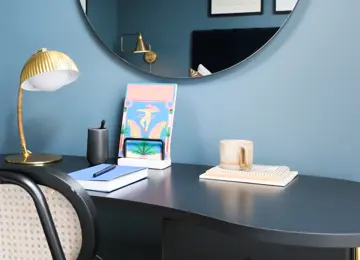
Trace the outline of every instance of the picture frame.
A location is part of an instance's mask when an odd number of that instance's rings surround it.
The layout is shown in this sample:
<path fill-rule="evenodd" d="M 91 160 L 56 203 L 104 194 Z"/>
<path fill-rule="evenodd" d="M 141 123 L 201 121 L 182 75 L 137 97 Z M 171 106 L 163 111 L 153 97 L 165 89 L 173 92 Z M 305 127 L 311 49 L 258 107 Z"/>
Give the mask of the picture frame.
<path fill-rule="evenodd" d="M 236 16 L 259 15 L 263 14 L 264 0 L 209 0 L 208 5 L 209 6 L 208 11 L 210 17 Z"/>
<path fill-rule="evenodd" d="M 298 1 L 299 0 L 274 0 L 273 5 L 275 15 L 276 14 L 290 14 L 294 9 Z"/>
<path fill-rule="evenodd" d="M 176 101 L 177 89 L 177 84 L 157 83 L 129 83 L 127 87 L 123 110 L 119 142 L 118 158 L 125 158 L 155 160 L 164 160 L 171 161 L 171 143 Z"/>

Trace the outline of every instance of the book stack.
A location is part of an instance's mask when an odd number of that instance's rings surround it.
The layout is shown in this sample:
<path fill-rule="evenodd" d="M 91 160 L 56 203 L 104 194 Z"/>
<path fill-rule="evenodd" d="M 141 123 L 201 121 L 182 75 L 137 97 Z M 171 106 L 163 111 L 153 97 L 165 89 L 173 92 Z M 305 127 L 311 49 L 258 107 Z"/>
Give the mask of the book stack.
<path fill-rule="evenodd" d="M 148 169 L 143 167 L 121 166 L 115 166 L 111 171 L 107 171 L 100 175 L 95 175 L 110 166 L 110 164 L 102 164 L 83 169 L 68 174 L 87 190 L 92 191 L 107 192 L 111 192 L 118 189 L 147 178 L 148 176 Z"/>
<path fill-rule="evenodd" d="M 230 170 L 224 169 L 219 166 L 216 166 L 208 170 L 204 173 L 200 175 L 200 179 L 218 180 L 225 181 L 240 182 L 258 184 L 266 185 L 279 186 L 283 187 L 289 184 L 298 175 L 298 171 L 292 171 L 289 167 L 285 166 L 259 165 L 254 165 L 251 170 L 244 171 L 238 170 Z"/>

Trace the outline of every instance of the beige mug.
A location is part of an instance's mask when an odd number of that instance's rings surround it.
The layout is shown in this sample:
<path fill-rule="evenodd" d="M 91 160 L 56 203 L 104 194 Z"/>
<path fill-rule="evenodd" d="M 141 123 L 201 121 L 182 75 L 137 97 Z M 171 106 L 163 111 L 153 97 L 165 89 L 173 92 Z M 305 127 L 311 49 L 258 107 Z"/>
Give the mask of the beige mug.
<path fill-rule="evenodd" d="M 253 142 L 248 140 L 241 140 L 231 139 L 229 140 L 224 140 L 220 141 L 220 167 L 224 169 L 235 170 L 250 170 L 253 166 Z"/>

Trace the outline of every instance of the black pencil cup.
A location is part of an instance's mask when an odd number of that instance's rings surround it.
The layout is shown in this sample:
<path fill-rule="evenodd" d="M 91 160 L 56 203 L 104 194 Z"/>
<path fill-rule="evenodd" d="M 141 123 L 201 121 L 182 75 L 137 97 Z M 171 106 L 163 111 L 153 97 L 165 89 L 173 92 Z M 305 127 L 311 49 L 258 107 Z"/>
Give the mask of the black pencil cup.
<path fill-rule="evenodd" d="M 90 165 L 96 165 L 104 163 L 108 160 L 109 154 L 109 146 L 108 133 L 108 129 L 104 128 L 89 128 L 88 130 L 87 147 L 87 161 L 88 161 Z"/>

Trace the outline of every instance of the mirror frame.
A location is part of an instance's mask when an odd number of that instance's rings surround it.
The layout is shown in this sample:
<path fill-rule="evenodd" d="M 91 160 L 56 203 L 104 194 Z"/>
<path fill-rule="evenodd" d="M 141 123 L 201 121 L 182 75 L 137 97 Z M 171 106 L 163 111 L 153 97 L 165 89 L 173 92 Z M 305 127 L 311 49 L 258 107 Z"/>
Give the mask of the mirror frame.
<path fill-rule="evenodd" d="M 157 74 L 152 73 L 148 71 L 141 69 L 133 64 L 129 62 L 114 51 L 110 49 L 97 33 L 95 29 L 92 25 L 87 15 L 87 12 L 84 12 L 81 2 L 81 0 L 77 0 L 79 8 L 81 12 L 85 17 L 87 22 L 91 29 L 93 33 L 96 37 L 106 49 L 116 57 L 121 60 L 127 65 L 128 65 L 136 70 L 154 77 L 159 77 L 165 79 L 185 80 L 188 79 L 202 79 L 211 77 L 227 71 L 241 65 L 245 62 L 264 49 L 280 32 L 293 14 L 301 0 L 297 0 L 296 4 L 293 10 L 289 12 L 287 17 L 277 32 L 260 48 L 255 52 L 243 60 L 237 63 L 236 64 L 225 69 L 202 77 L 177 77 L 165 76 Z M 271 0 L 274 1 L 273 8 L 273 14 L 285 14 L 288 12 L 276 12 L 275 5 L 275 0 Z M 84 0 L 87 7 L 88 0 Z"/>

